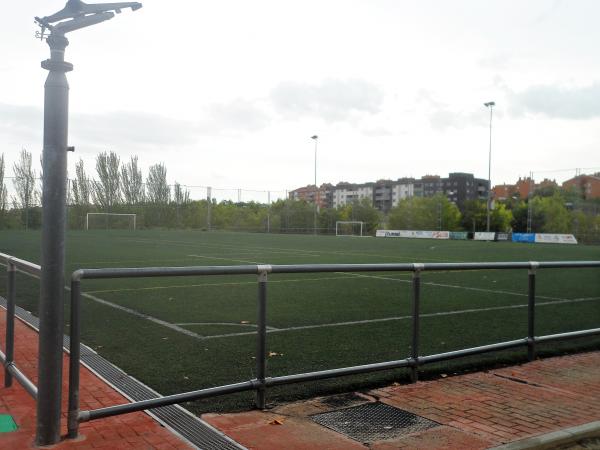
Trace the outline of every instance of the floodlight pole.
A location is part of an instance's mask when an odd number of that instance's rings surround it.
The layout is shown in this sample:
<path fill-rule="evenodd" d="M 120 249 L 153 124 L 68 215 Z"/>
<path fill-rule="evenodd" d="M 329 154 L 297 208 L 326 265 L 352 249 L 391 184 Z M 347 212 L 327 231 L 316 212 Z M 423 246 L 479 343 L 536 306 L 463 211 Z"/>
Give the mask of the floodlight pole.
<path fill-rule="evenodd" d="M 315 187 L 314 202 L 314 234 L 317 235 L 317 212 L 318 204 L 317 206 L 318 198 L 317 175 L 317 152 L 318 136 L 314 135 L 310 138 L 313 139 L 315 144 L 314 157 L 314 183 Z"/>
<path fill-rule="evenodd" d="M 43 169 L 41 266 L 39 316 L 39 347 L 36 445 L 43 446 L 57 444 L 60 440 L 63 351 L 64 299 L 65 285 L 64 281 L 67 181 L 67 151 L 72 150 L 68 145 L 68 117 L 69 87 L 65 72 L 73 71 L 73 65 L 64 60 L 65 50 L 69 43 L 66 37 L 66 33 L 108 20 L 114 16 L 113 10 L 119 13 L 121 8 L 139 9 L 142 5 L 135 2 L 100 5 L 88 5 L 79 0 L 69 0 L 64 9 L 53 15 L 35 19 L 41 27 L 40 38 L 44 39 L 46 30 L 51 31 L 46 40 L 50 48 L 50 58 L 41 63 L 41 67 L 49 71 L 45 84 L 44 104 Z"/>
<path fill-rule="evenodd" d="M 488 172 L 488 182 L 487 205 L 487 216 L 486 231 L 489 232 L 490 230 L 490 221 L 491 199 L 491 165 L 492 143 L 492 125 L 493 107 L 495 106 L 495 102 L 492 101 L 484 103 L 484 106 L 488 107 L 490 111 L 490 118 L 489 127 L 490 131 L 489 136 L 489 149 Z"/>
<path fill-rule="evenodd" d="M 45 85 L 44 108 L 43 167 L 44 174 L 42 200 L 42 221 L 41 272 L 39 318 L 39 348 L 37 421 L 36 444 L 41 445 L 51 445 L 59 442 L 60 438 L 62 371 L 64 271 L 65 250 L 68 117 L 69 87 L 65 72 L 73 70 L 73 65 L 64 61 L 64 53 L 69 41 L 63 35 L 53 33 L 46 39 L 52 53 L 50 59 L 42 62 L 42 67 L 49 71 Z"/>

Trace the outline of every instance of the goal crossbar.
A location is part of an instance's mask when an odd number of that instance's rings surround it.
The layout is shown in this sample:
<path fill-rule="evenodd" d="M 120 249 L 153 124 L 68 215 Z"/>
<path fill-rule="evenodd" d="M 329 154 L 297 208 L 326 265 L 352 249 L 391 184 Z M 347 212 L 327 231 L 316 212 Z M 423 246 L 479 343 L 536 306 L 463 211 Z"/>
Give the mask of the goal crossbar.
<path fill-rule="evenodd" d="M 136 230 L 136 223 L 137 215 L 132 213 L 87 213 L 86 216 L 86 230 L 89 230 L 89 220 L 90 216 L 123 216 L 132 217 L 133 219 L 133 230 Z"/>

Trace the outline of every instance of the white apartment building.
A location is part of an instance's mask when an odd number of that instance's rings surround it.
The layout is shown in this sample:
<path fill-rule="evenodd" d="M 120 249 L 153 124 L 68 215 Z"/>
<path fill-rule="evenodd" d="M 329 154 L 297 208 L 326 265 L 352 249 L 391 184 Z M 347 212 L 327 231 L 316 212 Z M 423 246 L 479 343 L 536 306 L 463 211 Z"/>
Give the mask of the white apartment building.
<path fill-rule="evenodd" d="M 408 182 L 406 183 L 400 183 L 392 185 L 392 207 L 396 207 L 398 205 L 399 201 L 404 199 L 409 198 L 414 196 L 414 182 Z"/>
<path fill-rule="evenodd" d="M 341 183 L 334 187 L 332 198 L 334 208 L 336 208 L 350 204 L 356 201 L 360 201 L 365 198 L 367 198 L 372 201 L 373 197 L 373 185 L 370 183 L 360 185 Z"/>

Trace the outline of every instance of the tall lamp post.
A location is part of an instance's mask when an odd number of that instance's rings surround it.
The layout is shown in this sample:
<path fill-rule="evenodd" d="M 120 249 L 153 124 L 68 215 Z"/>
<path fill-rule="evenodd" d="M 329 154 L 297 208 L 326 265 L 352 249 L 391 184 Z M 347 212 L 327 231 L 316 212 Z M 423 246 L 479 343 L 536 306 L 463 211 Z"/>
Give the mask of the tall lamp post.
<path fill-rule="evenodd" d="M 317 219 L 318 197 L 318 193 L 319 191 L 317 185 L 317 152 L 318 136 L 314 135 L 310 138 L 313 139 L 315 144 L 314 155 L 314 183 L 315 187 L 314 204 L 314 234 L 317 235 Z"/>
<path fill-rule="evenodd" d="M 489 232 L 490 230 L 490 220 L 491 198 L 491 163 L 492 141 L 492 124 L 493 108 L 495 105 L 494 101 L 484 103 L 484 106 L 489 108 L 490 112 L 490 119 L 489 126 L 490 130 L 489 137 L 489 149 L 488 172 L 488 184 L 487 207 L 487 218 L 486 231 Z"/>
<path fill-rule="evenodd" d="M 41 267 L 39 315 L 39 348 L 36 444 L 40 446 L 52 445 L 59 442 L 61 413 L 63 325 L 64 320 L 63 301 L 64 289 L 67 165 L 67 151 L 74 149 L 68 146 L 68 95 L 69 87 L 65 72 L 73 71 L 73 65 L 64 60 L 65 49 L 69 43 L 64 34 L 108 20 L 125 8 L 136 10 L 143 6 L 136 2 L 100 4 L 86 4 L 79 0 L 69 0 L 62 10 L 52 15 L 35 19 L 41 28 L 37 35 L 41 40 L 45 38 L 50 48 L 51 58 L 42 62 L 41 67 L 49 71 L 45 86 L 44 102 L 43 171 Z"/>

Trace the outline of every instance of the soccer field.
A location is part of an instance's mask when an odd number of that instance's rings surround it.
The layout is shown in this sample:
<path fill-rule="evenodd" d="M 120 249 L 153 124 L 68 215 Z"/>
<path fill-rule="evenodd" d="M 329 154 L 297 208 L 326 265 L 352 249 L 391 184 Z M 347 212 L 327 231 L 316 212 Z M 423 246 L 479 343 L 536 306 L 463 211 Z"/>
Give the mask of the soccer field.
<path fill-rule="evenodd" d="M 257 307 L 257 276 L 215 276 L 205 277 L 99 280 L 83 280 L 82 340 L 107 359 L 164 395 L 255 378 L 255 359 Z M 600 247 L 499 242 L 451 241 L 258 234 L 187 231 L 92 231 L 67 234 L 67 275 L 79 268 L 260 264 L 525 261 L 600 260 Z M 410 356 L 411 275 L 407 273 L 374 273 L 269 274 L 268 293 L 268 377 L 405 358 Z M 421 308 L 421 354 L 425 355 L 526 337 L 527 331 L 527 270 L 481 270 L 477 271 L 426 273 L 422 275 Z M 600 269 L 548 269 L 537 272 L 536 336 L 600 327 Z M 286 399 L 361 387 L 407 378 L 407 369 L 391 371 L 270 389 L 269 400 Z M 0 252 L 39 262 L 39 232 L 4 232 L 0 232 Z M 436 364 L 422 369 L 424 375 L 455 371 L 505 361 L 523 360 L 527 350 L 523 349 Z M 39 292 L 39 281 L 19 273 L 17 290 L 18 304 L 36 314 Z M 252 393 L 187 405 L 196 411 L 252 407 Z M 540 346 L 540 354 L 578 348 L 599 348 L 600 338 Z M 0 287 L 5 293 L 5 276 Z"/>

